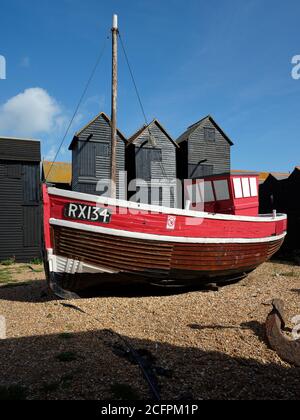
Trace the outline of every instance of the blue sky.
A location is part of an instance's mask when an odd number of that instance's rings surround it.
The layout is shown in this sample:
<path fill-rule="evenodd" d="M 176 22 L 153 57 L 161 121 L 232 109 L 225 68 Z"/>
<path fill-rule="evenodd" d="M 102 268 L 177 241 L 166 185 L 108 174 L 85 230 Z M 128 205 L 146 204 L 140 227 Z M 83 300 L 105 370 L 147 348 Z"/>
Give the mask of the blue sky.
<path fill-rule="evenodd" d="M 43 157 L 51 157 L 61 138 L 111 26 L 111 17 L 114 12 L 119 14 L 120 30 L 126 45 L 148 118 L 157 117 L 175 139 L 191 124 L 208 114 L 213 116 L 235 143 L 232 152 L 232 168 L 237 169 L 288 171 L 300 163 L 300 81 L 291 78 L 292 56 L 300 54 L 299 29 L 300 2 L 296 0 L 281 2 L 277 0 L 188 0 L 184 2 L 177 0 L 85 0 L 1 0 L 0 55 L 5 56 L 7 64 L 7 80 L 0 80 L 0 135 L 22 135 L 41 139 L 43 143 Z M 65 144 L 68 146 L 75 131 L 86 123 L 100 111 L 110 112 L 110 41 L 107 41 L 105 54 Z M 119 128 L 129 136 L 144 122 L 123 56 L 120 50 Z M 70 156 L 65 146 L 58 160 L 69 160 Z"/>

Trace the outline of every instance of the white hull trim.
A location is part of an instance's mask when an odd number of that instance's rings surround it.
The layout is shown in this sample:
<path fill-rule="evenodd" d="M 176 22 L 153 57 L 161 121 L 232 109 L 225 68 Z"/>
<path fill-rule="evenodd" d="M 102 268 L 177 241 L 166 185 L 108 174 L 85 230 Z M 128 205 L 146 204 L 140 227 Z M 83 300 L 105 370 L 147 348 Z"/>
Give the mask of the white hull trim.
<path fill-rule="evenodd" d="M 118 271 L 109 269 L 104 267 L 96 266 L 81 262 L 77 260 L 67 258 L 59 256 L 53 254 L 53 250 L 49 248 L 48 252 L 48 256 L 49 270 L 51 273 L 62 274 L 75 274 L 79 273 L 90 274 L 100 273 L 101 274 L 106 273 L 111 274 L 118 273 Z"/>
<path fill-rule="evenodd" d="M 172 236 L 168 236 L 134 232 L 119 230 L 96 226 L 89 225 L 51 218 L 50 223 L 52 226 L 56 226 L 79 230 L 89 232 L 134 239 L 153 241 L 157 241 L 179 243 L 206 244 L 218 244 L 235 243 L 239 244 L 252 243 L 265 243 L 277 241 L 285 238 L 286 232 L 283 235 L 261 238 L 199 238 Z"/>
<path fill-rule="evenodd" d="M 130 209 L 141 211 L 145 211 L 160 214 L 174 215 L 197 218 L 221 220 L 241 221 L 250 222 L 270 222 L 286 220 L 288 216 L 284 215 L 278 215 L 274 217 L 270 215 L 262 215 L 258 217 L 217 214 L 202 212 L 177 209 L 165 207 L 142 204 L 121 200 L 112 199 L 110 198 L 63 190 L 52 188 L 48 188 L 48 193 L 53 196 L 62 197 L 75 200 L 91 202 L 100 205 L 105 205 Z"/>

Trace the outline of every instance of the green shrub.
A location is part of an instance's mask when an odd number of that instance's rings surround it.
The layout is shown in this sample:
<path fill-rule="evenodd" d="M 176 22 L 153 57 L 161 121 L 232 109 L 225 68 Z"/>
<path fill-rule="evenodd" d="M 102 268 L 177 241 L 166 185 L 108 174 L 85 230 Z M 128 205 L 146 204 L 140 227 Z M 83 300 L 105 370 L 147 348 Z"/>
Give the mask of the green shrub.
<path fill-rule="evenodd" d="M 12 257 L 12 258 L 5 260 L 1 262 L 1 265 L 6 266 L 10 266 L 14 264 L 15 264 L 15 257 Z"/>

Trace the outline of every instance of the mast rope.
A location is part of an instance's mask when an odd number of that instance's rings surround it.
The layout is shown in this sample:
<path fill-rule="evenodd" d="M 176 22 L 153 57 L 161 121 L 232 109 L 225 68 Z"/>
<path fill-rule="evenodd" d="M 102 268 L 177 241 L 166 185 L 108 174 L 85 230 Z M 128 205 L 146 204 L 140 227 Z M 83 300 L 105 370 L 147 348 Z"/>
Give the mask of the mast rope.
<path fill-rule="evenodd" d="M 107 42 L 110 38 L 110 34 L 109 36 L 108 34 L 104 42 L 99 55 L 93 68 L 90 76 L 84 88 L 83 92 L 75 109 L 75 111 L 72 117 L 58 149 L 54 159 L 47 174 L 45 178 L 46 182 L 51 173 L 53 169 L 55 163 L 58 157 L 64 143 L 68 134 L 81 106 L 84 99 L 92 81 L 94 77 L 98 67 L 102 59 L 106 49 L 107 43 Z"/>
<path fill-rule="evenodd" d="M 125 58 L 127 64 L 132 80 L 137 96 L 144 118 L 145 122 L 147 126 L 149 125 L 145 110 L 141 98 L 134 75 L 128 56 L 120 31 L 118 32 L 122 48 Z"/>
<path fill-rule="evenodd" d="M 141 98 L 134 75 L 128 56 L 125 45 L 122 38 L 120 31 L 118 32 L 122 48 L 125 58 L 128 67 L 137 96 L 141 109 L 149 134 L 150 138 L 150 142 L 153 148 L 155 148 L 155 147 L 151 142 L 151 137 L 154 137 L 151 132 L 151 131 L 146 113 Z M 162 161 L 159 162 L 164 177 L 167 179 L 167 174 Z M 171 188 L 171 194 L 173 199 L 175 200 L 173 188 Z"/>

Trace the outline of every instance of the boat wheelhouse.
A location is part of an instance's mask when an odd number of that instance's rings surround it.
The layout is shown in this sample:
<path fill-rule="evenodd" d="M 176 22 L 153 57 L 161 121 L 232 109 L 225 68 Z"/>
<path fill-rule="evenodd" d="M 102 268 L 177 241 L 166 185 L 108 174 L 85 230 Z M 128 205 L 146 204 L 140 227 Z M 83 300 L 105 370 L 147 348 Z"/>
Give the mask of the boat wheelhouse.
<path fill-rule="evenodd" d="M 207 177 L 203 179 L 191 180 L 185 181 L 185 201 L 189 201 L 193 210 L 224 214 L 251 216 L 258 216 L 259 210 L 258 181 L 258 176 L 253 174 L 241 174 L 227 175 L 223 175 Z"/>

